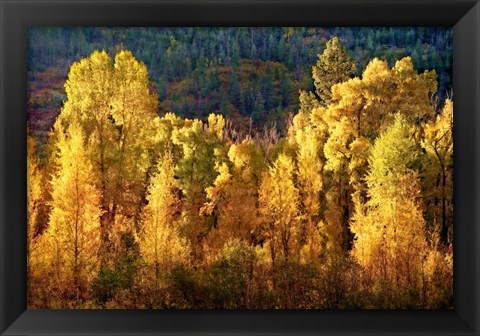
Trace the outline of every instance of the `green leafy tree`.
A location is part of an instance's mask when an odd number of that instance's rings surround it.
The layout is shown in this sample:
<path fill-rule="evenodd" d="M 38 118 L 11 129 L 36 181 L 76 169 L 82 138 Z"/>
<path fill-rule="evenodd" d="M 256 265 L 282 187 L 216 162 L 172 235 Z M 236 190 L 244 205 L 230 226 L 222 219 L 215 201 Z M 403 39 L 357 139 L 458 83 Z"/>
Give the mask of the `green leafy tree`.
<path fill-rule="evenodd" d="M 173 144 L 177 146 L 181 149 L 181 156 L 175 168 L 175 173 L 179 180 L 179 186 L 182 192 L 184 205 L 182 217 L 181 230 L 192 244 L 193 253 L 196 259 L 201 260 L 204 256 L 202 242 L 216 218 L 214 216 L 206 217 L 201 214 L 200 210 L 206 201 L 206 188 L 212 185 L 217 175 L 215 168 L 217 162 L 222 162 L 226 161 L 226 151 L 222 143 L 225 122 L 222 116 L 211 114 L 208 118 L 208 127 L 205 127 L 200 120 L 187 120 L 182 128 L 176 129 L 172 132 L 172 136 Z"/>

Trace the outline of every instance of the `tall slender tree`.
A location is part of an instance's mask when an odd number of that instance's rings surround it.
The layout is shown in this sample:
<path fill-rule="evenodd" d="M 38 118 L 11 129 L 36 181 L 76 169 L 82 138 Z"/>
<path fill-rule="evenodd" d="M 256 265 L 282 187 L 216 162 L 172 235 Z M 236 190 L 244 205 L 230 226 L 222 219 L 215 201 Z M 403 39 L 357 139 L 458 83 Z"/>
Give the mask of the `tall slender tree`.
<path fill-rule="evenodd" d="M 295 166 L 293 160 L 288 156 L 284 154 L 280 154 L 275 162 L 264 175 L 259 193 L 260 211 L 262 215 L 268 238 L 272 265 L 275 269 L 275 263 L 279 258 L 281 263 L 298 257 L 298 246 L 297 242 L 299 231 L 299 194 L 294 182 L 294 172 Z"/>
<path fill-rule="evenodd" d="M 147 197 L 147 204 L 143 211 L 143 228 L 140 241 L 140 251 L 144 262 L 143 272 L 145 279 L 145 284 L 150 287 L 159 289 L 160 279 L 170 272 L 174 267 L 180 264 L 188 265 L 190 256 L 190 250 L 188 242 L 185 238 L 180 236 L 178 226 L 180 211 L 180 200 L 178 196 L 178 188 L 177 183 L 174 177 L 174 164 L 171 152 L 166 152 L 157 164 L 157 172 L 151 179 Z"/>
<path fill-rule="evenodd" d="M 427 122 L 424 127 L 424 137 L 422 141 L 422 147 L 427 151 L 426 167 L 425 171 L 429 178 L 426 184 L 430 191 L 427 195 L 426 200 L 429 204 L 433 202 L 433 220 L 440 229 L 440 236 L 443 243 L 448 244 L 451 239 L 449 232 L 452 228 L 452 218 L 453 206 L 452 202 L 453 164 L 453 104 L 451 100 L 447 99 L 442 110 L 434 119 Z"/>
<path fill-rule="evenodd" d="M 353 218 L 352 228 L 355 238 L 352 253 L 356 260 L 366 269 L 366 273 L 377 283 L 382 283 L 388 287 L 380 292 L 386 305 L 404 306 L 409 299 L 408 295 L 402 295 L 407 288 L 420 294 L 422 282 L 422 265 L 426 250 L 425 223 L 423 216 L 421 200 L 421 186 L 417 168 L 419 164 L 420 148 L 414 141 L 412 128 L 404 116 L 397 115 L 392 125 L 383 132 L 375 142 L 369 160 L 370 169 L 366 178 L 369 198 L 363 210 L 356 212 Z"/>
<path fill-rule="evenodd" d="M 61 289 L 67 291 L 73 291 L 75 301 L 78 305 L 99 265 L 100 230 L 101 202 L 101 195 L 95 182 L 97 175 L 88 156 L 86 148 L 87 139 L 79 123 L 71 123 L 65 133 L 61 132 L 57 143 L 58 155 L 58 169 L 52 178 L 52 192 L 51 211 L 49 225 L 44 236 L 44 247 L 49 259 L 48 269 L 53 278 L 53 282 Z"/>

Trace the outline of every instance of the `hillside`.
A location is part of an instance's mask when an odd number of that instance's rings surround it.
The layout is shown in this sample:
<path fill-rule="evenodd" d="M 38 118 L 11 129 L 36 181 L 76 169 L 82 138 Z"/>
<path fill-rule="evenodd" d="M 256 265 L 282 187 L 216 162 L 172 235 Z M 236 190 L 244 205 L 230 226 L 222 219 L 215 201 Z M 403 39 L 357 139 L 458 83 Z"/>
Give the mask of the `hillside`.
<path fill-rule="evenodd" d="M 357 60 L 357 75 L 361 74 L 370 59 L 377 57 L 388 61 L 390 65 L 403 56 L 411 56 L 416 70 L 435 69 L 438 76 L 438 96 L 440 104 L 451 90 L 452 66 L 452 30 L 441 28 L 36 28 L 29 31 L 29 63 L 28 124 L 32 135 L 43 145 L 66 96 L 63 86 L 70 65 L 95 50 L 105 50 L 112 55 L 118 50 L 128 49 L 147 66 L 152 89 L 159 94 L 159 115 L 171 111 L 182 117 L 206 119 L 208 113 L 218 113 L 230 119 L 243 131 L 249 130 L 252 118 L 254 128 L 258 129 L 275 124 L 278 131 L 284 132 L 287 115 L 298 112 L 298 90 L 314 91 L 311 70 L 317 59 L 317 55 L 324 50 L 326 41 L 333 36 L 339 36 L 353 59 Z"/>

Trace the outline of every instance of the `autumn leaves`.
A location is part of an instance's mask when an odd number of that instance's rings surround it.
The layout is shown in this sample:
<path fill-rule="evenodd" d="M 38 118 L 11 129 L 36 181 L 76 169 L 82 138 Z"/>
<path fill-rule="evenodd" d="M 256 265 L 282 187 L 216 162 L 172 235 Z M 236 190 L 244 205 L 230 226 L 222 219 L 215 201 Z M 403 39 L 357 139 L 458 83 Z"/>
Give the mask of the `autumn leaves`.
<path fill-rule="evenodd" d="M 50 136 L 51 143 L 48 154 L 46 178 L 49 182 L 48 195 L 43 201 L 49 204 L 51 210 L 47 225 L 32 241 L 32 245 L 39 245 L 42 256 L 30 259 L 33 268 L 50 272 L 49 286 L 58 301 L 52 305 L 60 304 L 63 299 L 76 306 L 89 295 L 88 291 L 100 268 L 105 269 L 116 268 L 113 256 L 121 246 L 123 235 L 131 233 L 140 220 L 141 210 L 138 205 L 142 200 L 141 192 L 145 187 L 146 172 L 151 165 L 151 153 L 144 149 L 149 147 L 149 135 L 155 115 L 156 97 L 149 93 L 147 71 L 144 65 L 135 60 L 131 52 L 120 52 L 113 63 L 109 55 L 104 52 L 94 52 L 90 57 L 72 65 L 66 85 L 67 99 Z M 29 222 L 30 230 L 36 230 L 35 223 Z M 41 281 L 49 273 L 38 274 Z M 39 177 L 32 176 L 32 181 Z"/>
<path fill-rule="evenodd" d="M 119 52 L 113 61 L 106 52 L 96 52 L 72 66 L 65 87 L 68 96 L 51 134 L 46 159 L 37 158 L 31 140 L 28 155 L 29 307 L 198 308 L 253 308 L 444 307 L 451 306 L 452 166 L 452 102 L 447 100 L 443 109 L 437 114 L 430 99 L 437 87 L 433 70 L 418 74 L 409 58 L 400 59 L 393 67 L 378 59 L 373 59 L 359 77 L 353 77 L 356 67 L 337 39 L 332 39 L 312 70 L 317 93 L 300 92 L 301 106 L 284 138 L 252 136 L 231 139 L 223 116 L 211 114 L 207 121 L 183 119 L 171 113 L 158 117 L 156 95 L 150 92 L 146 67 L 126 51 Z"/>

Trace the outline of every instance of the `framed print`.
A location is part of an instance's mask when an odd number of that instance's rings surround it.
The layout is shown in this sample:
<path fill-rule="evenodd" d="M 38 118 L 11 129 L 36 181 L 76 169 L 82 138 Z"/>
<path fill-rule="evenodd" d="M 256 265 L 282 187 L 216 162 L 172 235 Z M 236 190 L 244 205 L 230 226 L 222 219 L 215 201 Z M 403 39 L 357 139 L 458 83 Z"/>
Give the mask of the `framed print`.
<path fill-rule="evenodd" d="M 336 1 L 169 1 L 27 2 L 2 0 L 1 5 L 1 225 L 1 335 L 52 334 L 446 334 L 479 335 L 479 294 L 479 137 L 480 6 L 477 1 Z"/>

